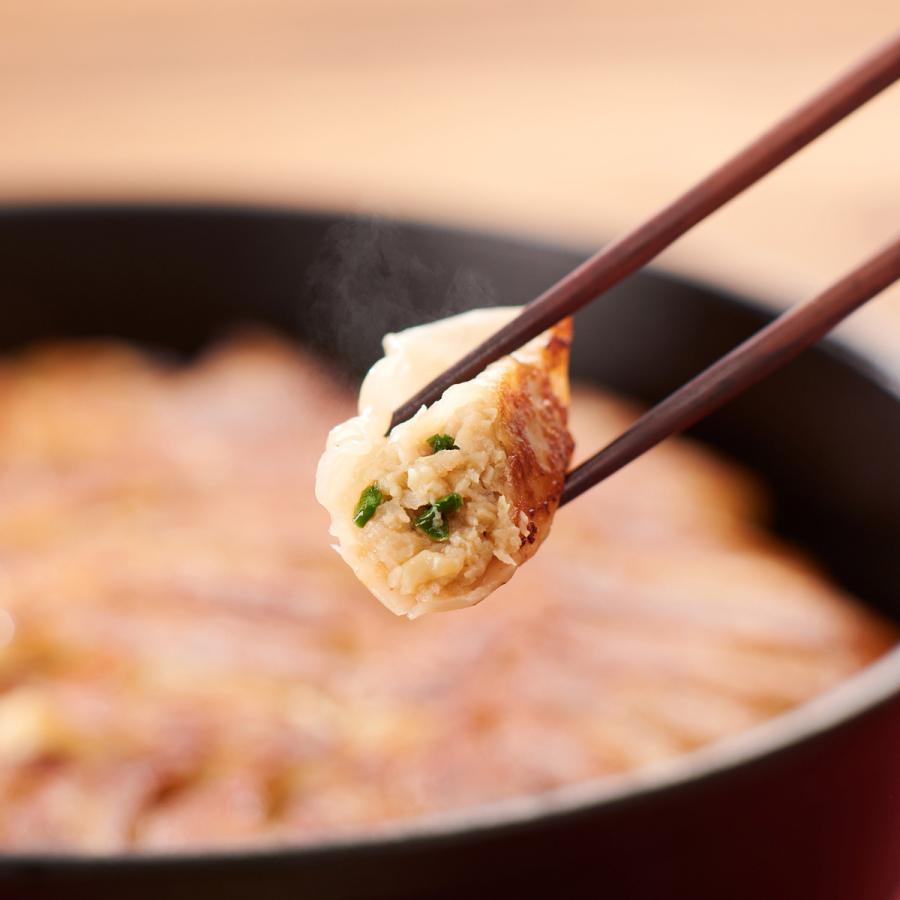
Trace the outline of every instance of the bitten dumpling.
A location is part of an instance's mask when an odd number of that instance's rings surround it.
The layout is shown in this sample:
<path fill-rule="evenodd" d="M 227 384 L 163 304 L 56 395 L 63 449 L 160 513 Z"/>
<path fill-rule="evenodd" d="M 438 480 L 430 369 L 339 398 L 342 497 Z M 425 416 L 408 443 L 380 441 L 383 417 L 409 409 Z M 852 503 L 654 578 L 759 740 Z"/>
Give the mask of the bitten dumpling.
<path fill-rule="evenodd" d="M 572 332 L 571 320 L 564 320 L 511 355 L 498 360 L 473 379 L 450 387 L 439 400 L 384 436 L 393 410 L 457 359 L 512 319 L 520 310 L 508 307 L 473 311 L 384 337 L 385 356 L 372 367 L 362 385 L 357 416 L 332 429 L 317 471 L 316 498 L 331 514 L 331 532 L 337 539 L 336 549 L 368 588 L 393 613 L 414 618 L 426 613 L 475 605 L 511 577 L 548 535 L 574 445 L 567 427 L 569 350 Z"/>

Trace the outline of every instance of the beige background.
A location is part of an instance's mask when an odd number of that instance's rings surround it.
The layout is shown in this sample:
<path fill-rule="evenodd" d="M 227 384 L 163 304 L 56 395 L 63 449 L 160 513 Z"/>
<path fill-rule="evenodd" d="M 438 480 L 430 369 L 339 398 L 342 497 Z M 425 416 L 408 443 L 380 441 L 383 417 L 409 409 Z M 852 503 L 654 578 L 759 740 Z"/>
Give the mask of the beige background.
<path fill-rule="evenodd" d="M 431 0 L 0 0 L 0 200 L 137 197 L 246 200 L 366 210 L 505 228 L 592 244 L 625 228 L 668 199 L 900 25 L 897 0 L 706 0 L 618 2 Z M 799 298 L 828 282 L 900 230 L 900 88 L 894 87 L 666 253 L 666 264 L 757 290 L 777 303 Z M 889 360 L 900 359 L 900 293 L 896 288 L 850 322 L 851 339 L 863 339 Z"/>

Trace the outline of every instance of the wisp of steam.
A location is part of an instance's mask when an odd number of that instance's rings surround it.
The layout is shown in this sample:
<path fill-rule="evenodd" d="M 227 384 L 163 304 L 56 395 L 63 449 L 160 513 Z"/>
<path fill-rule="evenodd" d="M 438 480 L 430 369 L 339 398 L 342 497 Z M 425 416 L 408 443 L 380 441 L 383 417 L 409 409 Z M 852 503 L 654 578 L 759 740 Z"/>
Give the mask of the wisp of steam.
<path fill-rule="evenodd" d="M 381 340 L 384 334 L 478 307 L 496 305 L 495 293 L 488 279 L 473 269 L 463 266 L 454 267 L 453 271 L 437 266 L 429 267 L 417 256 L 410 236 L 395 224 L 376 218 L 342 221 L 328 230 L 315 259 L 306 272 L 302 305 L 299 311 L 316 349 L 336 356 L 357 373 L 364 371 L 381 355 Z"/>

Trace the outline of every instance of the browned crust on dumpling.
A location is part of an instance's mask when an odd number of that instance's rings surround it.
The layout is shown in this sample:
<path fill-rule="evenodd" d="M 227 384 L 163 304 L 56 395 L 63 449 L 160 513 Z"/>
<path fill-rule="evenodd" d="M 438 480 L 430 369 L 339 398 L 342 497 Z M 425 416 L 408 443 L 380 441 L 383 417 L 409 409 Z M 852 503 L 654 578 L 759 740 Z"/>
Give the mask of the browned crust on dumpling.
<path fill-rule="evenodd" d="M 534 553 L 549 531 L 549 525 L 558 506 L 566 473 L 575 445 L 567 426 L 567 372 L 572 333 L 571 319 L 566 319 L 553 328 L 550 339 L 541 352 L 542 358 L 540 365 L 517 364 L 501 386 L 498 436 L 507 453 L 511 490 L 508 498 L 515 511 L 514 520 L 519 520 L 521 512 L 528 518 L 527 534 L 523 538 L 518 563 L 524 562 Z"/>

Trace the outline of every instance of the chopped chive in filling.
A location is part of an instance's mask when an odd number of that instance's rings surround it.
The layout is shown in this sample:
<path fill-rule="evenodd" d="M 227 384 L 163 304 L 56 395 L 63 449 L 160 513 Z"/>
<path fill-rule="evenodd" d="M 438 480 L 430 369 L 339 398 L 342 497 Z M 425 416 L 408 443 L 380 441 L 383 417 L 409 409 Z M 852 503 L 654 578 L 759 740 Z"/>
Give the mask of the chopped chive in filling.
<path fill-rule="evenodd" d="M 454 442 L 454 438 L 447 434 L 434 434 L 426 440 L 430 446 L 433 454 L 443 450 L 452 450 L 460 448 Z"/>
<path fill-rule="evenodd" d="M 373 482 L 362 491 L 354 511 L 353 520 L 356 525 L 361 528 L 369 521 L 374 514 L 378 506 L 387 499 L 376 482 Z"/>
<path fill-rule="evenodd" d="M 435 501 L 416 517 L 414 524 L 432 539 L 438 541 L 446 541 L 449 536 L 449 526 L 447 520 L 449 514 L 460 509 L 463 504 L 463 499 L 458 493 L 452 492 Z"/>

